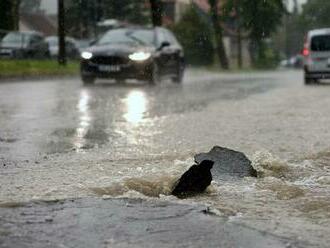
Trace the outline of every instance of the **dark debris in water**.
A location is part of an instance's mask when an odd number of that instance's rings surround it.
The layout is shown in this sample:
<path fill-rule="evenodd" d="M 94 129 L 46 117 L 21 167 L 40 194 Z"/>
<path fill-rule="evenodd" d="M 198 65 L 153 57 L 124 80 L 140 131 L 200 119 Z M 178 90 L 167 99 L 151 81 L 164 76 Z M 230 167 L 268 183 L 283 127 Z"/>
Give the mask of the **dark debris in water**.
<path fill-rule="evenodd" d="M 184 173 L 178 181 L 172 193 L 174 195 L 181 198 L 194 195 L 194 194 L 203 193 L 206 189 L 211 183 L 212 179 L 212 175 L 210 170 L 212 169 L 214 162 L 209 160 L 205 160 L 200 163 L 196 164 L 189 168 L 189 170 Z"/>
<path fill-rule="evenodd" d="M 257 177 L 257 171 L 252 167 L 251 162 L 243 153 L 218 146 L 214 146 L 210 152 L 198 154 L 195 157 L 196 164 L 189 168 L 189 170 L 185 172 L 177 182 L 172 193 L 174 195 L 180 198 L 183 198 L 196 195 L 204 192 L 211 183 L 212 179 L 221 181 L 222 180 L 229 177 L 232 179 L 236 177 L 240 178 L 248 176 Z"/>
<path fill-rule="evenodd" d="M 214 161 L 214 165 L 212 169 L 212 175 L 215 180 L 222 180 L 228 177 L 238 177 L 240 178 L 250 176 L 257 177 L 257 171 L 253 168 L 250 160 L 246 157 L 244 153 L 243 153 L 219 146 L 214 146 L 210 152 L 197 154 L 195 157 L 195 162 L 199 163 L 204 160 L 209 160 Z"/>
<path fill-rule="evenodd" d="M 14 143 L 18 140 L 17 139 L 13 138 L 6 138 L 0 137 L 0 143 Z"/>

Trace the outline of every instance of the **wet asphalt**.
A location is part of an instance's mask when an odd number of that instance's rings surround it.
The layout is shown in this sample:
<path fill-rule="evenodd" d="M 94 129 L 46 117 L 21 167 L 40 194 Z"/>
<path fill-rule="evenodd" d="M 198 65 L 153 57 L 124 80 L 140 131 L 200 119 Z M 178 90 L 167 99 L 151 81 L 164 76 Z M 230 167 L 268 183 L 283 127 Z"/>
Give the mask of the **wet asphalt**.
<path fill-rule="evenodd" d="M 71 78 L 26 81 L 22 82 L 0 82 L 0 124 L 1 128 L 0 139 L 0 159 L 9 163 L 19 163 L 32 160 L 37 160 L 51 154 L 59 154 L 74 151 L 84 151 L 104 145 L 108 146 L 108 150 L 114 150 L 121 146 L 123 132 L 127 132 L 139 126 L 147 125 L 150 119 L 154 127 L 164 119 L 201 111 L 214 102 L 221 100 L 241 100 L 251 95 L 260 93 L 270 90 L 276 86 L 276 80 L 265 74 L 250 74 L 238 76 L 228 74 L 224 76 L 209 72 L 191 70 L 186 73 L 185 83 L 181 84 L 175 84 L 167 81 L 153 87 L 143 82 L 133 81 L 119 84 L 111 81 L 99 81 L 93 86 L 83 86 L 81 81 L 77 78 Z M 143 130 L 143 132 L 156 132 L 163 131 L 152 128 L 152 130 Z M 128 148 L 124 146 L 123 152 L 127 152 Z"/>
<path fill-rule="evenodd" d="M 307 247 L 308 245 L 278 236 L 271 232 L 265 232 L 241 225 L 232 224 L 228 219 L 209 214 L 204 204 L 188 205 L 155 199 L 103 198 L 90 198 L 90 194 L 67 189 L 71 182 L 80 185 L 94 177 L 93 185 L 99 181 L 139 174 L 143 175 L 143 163 L 153 161 L 174 161 L 191 157 L 195 152 L 206 151 L 214 145 L 230 145 L 251 154 L 260 147 L 265 147 L 289 159 L 295 158 L 296 151 L 291 146 L 303 153 L 312 146 L 321 149 L 326 142 L 318 141 L 308 145 L 301 140 L 292 141 L 291 137 L 279 134 L 277 129 L 269 126 L 273 118 L 278 121 L 276 108 L 270 117 L 262 117 L 265 122 L 256 132 L 253 112 L 257 118 L 263 103 L 265 108 L 272 106 L 264 99 L 273 92 L 280 92 L 273 104 L 279 106 L 281 102 L 281 92 L 294 92 L 298 89 L 305 93 L 306 88 L 301 84 L 302 72 L 283 71 L 236 74 L 232 73 L 222 74 L 199 70 L 188 70 L 183 84 L 175 84 L 167 81 L 155 86 L 133 81 L 118 84 L 110 81 L 99 81 L 93 86 L 84 86 L 78 78 L 35 80 L 20 82 L 0 82 L 0 175 L 2 182 L 0 190 L 0 247 Z M 107 164 L 118 163 L 122 168 L 116 169 L 115 176 L 101 179 L 100 174 L 94 173 L 95 167 L 101 168 L 102 163 Z M 139 163 L 141 167 L 134 166 L 137 172 L 128 166 L 133 163 Z M 323 93 L 323 89 L 319 88 L 314 92 L 315 96 Z M 59 200 L 47 202 L 49 196 Z M 285 112 L 282 117 L 290 118 Z M 229 130 L 222 134 L 225 127 Z M 213 135 L 214 131 L 222 135 Z"/>

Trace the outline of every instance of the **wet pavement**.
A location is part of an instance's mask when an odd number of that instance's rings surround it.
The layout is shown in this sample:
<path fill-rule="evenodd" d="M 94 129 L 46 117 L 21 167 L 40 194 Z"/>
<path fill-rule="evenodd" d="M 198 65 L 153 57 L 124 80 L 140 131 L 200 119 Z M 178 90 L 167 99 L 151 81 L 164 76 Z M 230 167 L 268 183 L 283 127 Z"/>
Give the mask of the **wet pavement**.
<path fill-rule="evenodd" d="M 277 237 L 242 226 L 232 224 L 221 218 L 215 218 L 211 215 L 204 214 L 205 207 L 179 204 L 172 204 L 168 202 L 121 199 L 104 200 L 100 199 L 78 199 L 78 200 L 28 204 L 23 207 L 6 209 L 1 211 L 0 225 L 6 229 L 0 229 L 2 236 L 0 246 L 5 247 L 38 247 L 42 248 L 51 247 L 172 247 L 243 247 L 247 248 L 284 247 L 290 243 Z"/>
<path fill-rule="evenodd" d="M 31 241 L 34 247 L 100 247 L 101 243 L 105 247 L 153 247 L 158 243 L 168 248 L 183 238 L 182 247 L 216 246 L 221 243 L 225 247 L 250 247 L 251 237 L 255 237 L 255 244 L 266 244 L 259 247 L 327 247 L 330 235 L 330 141 L 329 123 L 330 89 L 327 84 L 304 86 L 302 82 L 302 73 L 298 71 L 286 71 L 233 74 L 219 74 L 198 70 L 189 70 L 182 86 L 166 82 L 156 86 L 150 86 L 141 82 L 128 82 L 122 85 L 100 80 L 96 85 L 86 87 L 77 79 L 51 79 L 42 81 L 6 82 L 0 84 L 0 217 L 0 247 L 29 247 Z M 175 181 L 193 162 L 193 156 L 197 153 L 209 151 L 215 144 L 244 152 L 252 161 L 260 177 L 228 181 L 215 181 L 206 194 L 186 200 L 179 200 L 169 195 Z M 157 235 L 150 235 L 142 230 L 134 232 L 134 225 L 140 225 L 146 229 L 154 220 L 147 214 L 155 208 L 155 215 L 161 215 L 168 211 L 173 217 L 164 218 L 164 232 L 157 229 Z M 73 203 L 68 200 L 63 203 L 28 203 L 34 201 L 73 199 L 79 199 Z M 89 240 L 79 241 L 79 237 L 91 232 L 92 228 L 99 230 Z M 125 223 L 118 229 L 107 222 L 111 215 L 119 215 L 111 221 Z M 201 214 L 199 210 L 207 205 L 215 210 L 213 215 Z M 72 211 L 79 212 L 73 226 L 71 219 L 62 218 Z M 120 212 L 118 205 L 126 206 L 131 200 L 133 206 L 129 212 Z M 197 233 L 196 219 L 201 221 L 201 225 L 209 234 Z M 190 209 L 189 218 L 175 215 L 184 209 Z M 137 220 L 130 222 L 131 216 L 144 216 L 145 222 Z M 181 227 L 181 221 L 192 227 L 190 232 Z M 223 235 L 225 245 L 217 234 L 229 232 L 234 236 Z M 104 209 L 116 209 L 106 215 Z M 33 224 L 25 216 L 25 212 L 29 213 Z M 45 227 L 50 230 L 37 235 Z M 244 234 L 235 236 L 235 230 Z M 9 246 L 16 239 L 16 246 Z M 28 202 L 20 207 L 20 202 Z M 76 242 L 70 243 L 71 237 Z M 88 227 L 87 222 L 94 224 Z"/>

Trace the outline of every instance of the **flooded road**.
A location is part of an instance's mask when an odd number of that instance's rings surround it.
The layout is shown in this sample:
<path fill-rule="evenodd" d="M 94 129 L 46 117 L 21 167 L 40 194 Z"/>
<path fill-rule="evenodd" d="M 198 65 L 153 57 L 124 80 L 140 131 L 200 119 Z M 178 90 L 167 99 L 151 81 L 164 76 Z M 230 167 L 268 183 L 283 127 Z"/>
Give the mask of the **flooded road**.
<path fill-rule="evenodd" d="M 13 239 L 17 240 L 18 247 L 23 247 L 47 221 L 47 216 L 53 214 L 53 209 L 65 208 L 91 209 L 77 218 L 93 219 L 92 223 L 98 224 L 91 216 L 93 212 L 102 223 L 103 209 L 119 202 L 117 198 L 134 199 L 145 199 L 145 209 L 134 201 L 131 214 L 145 216 L 141 212 L 166 207 L 172 215 L 166 219 L 166 229 L 177 230 L 170 235 L 178 235 L 172 241 L 177 242 L 181 236 L 184 240 L 181 247 L 195 247 L 186 240 L 203 240 L 194 246 L 218 247 L 214 227 L 219 220 L 223 229 L 232 232 L 232 225 L 243 228 L 241 240 L 235 237 L 227 243 L 228 247 L 259 247 L 244 245 L 239 241 L 251 241 L 251 235 L 263 245 L 264 239 L 271 243 L 262 247 L 327 247 L 330 240 L 330 126 L 330 87 L 326 84 L 303 86 L 302 73 L 298 71 L 287 71 L 239 74 L 218 74 L 197 70 L 188 72 L 184 83 L 180 85 L 164 82 L 156 87 L 134 82 L 119 85 L 101 81 L 93 86 L 84 87 L 78 79 L 68 79 L 0 84 L 0 207 L 0 243 L 6 248 Z M 179 200 L 169 195 L 175 181 L 193 162 L 193 157 L 196 153 L 209 151 L 215 144 L 244 152 L 252 161 L 259 177 L 214 182 L 205 194 L 185 200 Z M 211 232 L 208 241 L 197 235 L 196 227 L 191 223 L 191 232 L 180 232 L 179 223 L 187 220 L 174 217 L 176 212 L 190 207 L 193 212 L 205 207 L 213 214 L 202 217 L 194 213 L 190 218 L 202 218 L 202 227 Z M 111 239 L 111 244 L 101 244 L 107 247 L 127 247 L 124 234 L 108 237 L 101 235 L 93 238 L 99 241 Z M 82 198 L 76 205 L 66 202 L 49 204 L 17 204 L 24 202 Z M 37 209 L 33 214 L 34 225 L 28 225 L 26 220 L 20 217 L 32 209 Z M 169 237 L 164 234 L 148 239 L 151 247 Z M 130 230 L 127 234 L 127 239 L 141 235 Z M 38 222 L 38 212 L 44 213 L 46 221 Z M 43 239 L 35 241 L 36 247 L 45 247 Z M 75 247 L 71 244 L 57 243 L 57 247 Z M 130 219 L 118 213 L 118 221 Z M 80 234 L 88 231 L 88 227 L 79 229 Z M 163 242 L 165 248 L 176 243 Z M 95 206 L 89 203 L 89 199 L 95 199 Z M 142 241 L 137 246 L 149 247 Z M 98 206 L 99 201 L 104 201 L 105 206 Z M 57 236 L 48 240 L 56 243 Z M 92 247 L 86 244 L 79 247 Z M 55 227 L 49 229 L 57 232 Z"/>

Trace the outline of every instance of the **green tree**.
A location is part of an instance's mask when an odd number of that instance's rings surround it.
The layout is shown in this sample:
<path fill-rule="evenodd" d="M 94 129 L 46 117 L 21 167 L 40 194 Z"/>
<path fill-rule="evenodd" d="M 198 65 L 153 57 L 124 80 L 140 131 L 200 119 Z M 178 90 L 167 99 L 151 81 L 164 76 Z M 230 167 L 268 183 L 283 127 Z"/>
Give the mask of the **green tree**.
<path fill-rule="evenodd" d="M 210 10 L 211 18 L 215 35 L 217 53 L 219 58 L 220 64 L 223 69 L 229 69 L 229 64 L 226 52 L 223 41 L 223 32 L 220 21 L 219 14 L 219 0 L 208 0 L 210 6 Z"/>
<path fill-rule="evenodd" d="M 264 39 L 270 38 L 271 34 L 273 34 L 281 23 L 283 15 L 286 11 L 285 7 L 282 0 L 269 0 L 265 1 L 255 0 L 243 0 L 242 2 L 241 13 L 244 25 L 246 30 L 250 32 L 249 36 L 251 40 L 252 44 L 252 49 L 257 51 L 256 55 L 252 53 L 252 60 L 255 65 L 264 65 L 267 58 L 267 54 L 270 54 L 270 52 L 267 53 L 267 46 Z"/>
<path fill-rule="evenodd" d="M 0 29 L 7 30 L 17 30 L 18 28 L 18 1 L 16 0 L 1 0 L 0 3 Z"/>
<path fill-rule="evenodd" d="M 207 22 L 198 15 L 196 10 L 194 6 L 190 6 L 186 11 L 181 19 L 173 28 L 173 30 L 183 47 L 185 52 L 185 56 L 188 64 L 197 65 L 211 65 L 214 61 L 214 50 L 212 42 L 212 34 L 210 26 Z"/>
<path fill-rule="evenodd" d="M 66 18 L 66 29 L 67 33 L 73 36 L 83 38 L 87 38 L 91 36 L 95 33 L 96 19 L 95 21 L 96 15 L 96 8 L 95 1 L 89 0 L 65 0 Z"/>
<path fill-rule="evenodd" d="M 314 1 L 309 1 L 305 4 L 303 6 L 303 10 L 301 16 L 300 24 L 304 27 L 305 31 L 316 28 L 326 28 L 330 27 L 330 1 L 318 0 L 312 0 Z"/>
<path fill-rule="evenodd" d="M 67 23 L 71 23 L 67 26 L 67 30 L 71 35 L 84 38 L 93 36 L 97 33 L 96 29 L 97 22 L 107 19 L 115 19 L 136 24 L 144 24 L 148 23 L 149 19 L 149 13 L 145 8 L 144 1 L 128 0 L 122 0 L 118 1 L 110 0 L 65 0 L 66 13 L 66 17 Z"/>
<path fill-rule="evenodd" d="M 247 32 L 249 37 L 251 41 L 251 57 L 252 61 L 255 65 L 260 64 L 264 64 L 267 59 L 267 55 L 271 53 L 268 51 L 267 45 L 265 41 L 276 31 L 277 27 L 281 24 L 284 13 L 286 13 L 286 10 L 282 0 L 228 0 L 226 7 L 226 12 L 228 13 L 233 10 L 235 10 L 237 16 L 240 20 L 239 25 Z"/>
<path fill-rule="evenodd" d="M 136 24 L 144 24 L 148 23 L 149 19 L 149 14 L 145 8 L 145 4 L 144 1 L 128 0 L 112 1 L 114 0 L 102 0 L 101 3 L 103 7 L 103 19 L 119 19 L 117 20 L 125 21 Z"/>

